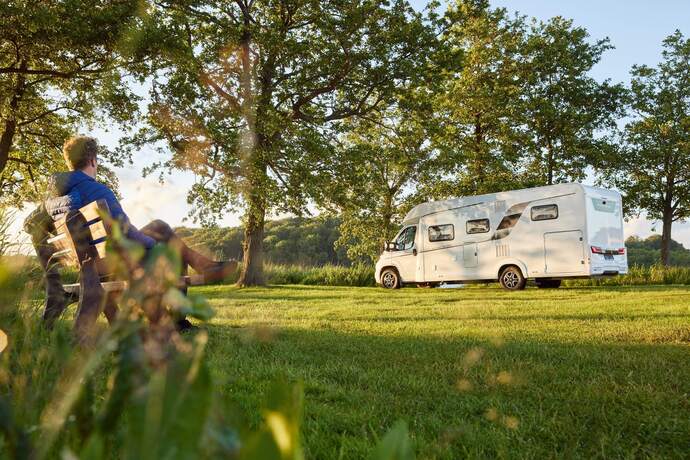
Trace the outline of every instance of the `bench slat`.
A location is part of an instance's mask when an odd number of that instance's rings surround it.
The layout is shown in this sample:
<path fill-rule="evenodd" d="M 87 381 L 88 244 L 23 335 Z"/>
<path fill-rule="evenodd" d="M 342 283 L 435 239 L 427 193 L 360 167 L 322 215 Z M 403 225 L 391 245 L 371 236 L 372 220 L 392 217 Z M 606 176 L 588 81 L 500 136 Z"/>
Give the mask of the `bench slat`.
<path fill-rule="evenodd" d="M 46 243 L 53 244 L 59 241 L 63 240 L 67 238 L 67 236 L 65 233 L 61 233 L 48 239 Z"/>
<path fill-rule="evenodd" d="M 187 275 L 179 278 L 179 287 L 190 286 L 196 286 L 206 284 L 203 275 Z M 124 281 L 102 281 L 101 285 L 105 292 L 115 292 L 124 291 L 128 286 L 128 282 Z M 79 283 L 69 284 L 63 285 L 64 290 L 69 293 L 79 293 Z"/>
<path fill-rule="evenodd" d="M 126 281 L 108 281 L 106 282 L 101 282 L 101 285 L 105 292 L 110 292 L 123 291 L 127 288 L 128 284 Z M 62 286 L 64 290 L 69 293 L 79 293 L 80 286 L 79 282 L 75 284 L 67 284 Z"/>
<path fill-rule="evenodd" d="M 104 258 L 106 257 L 106 241 L 102 241 L 102 242 L 97 243 L 94 245 L 97 251 L 99 258 L 103 259 Z"/>
<path fill-rule="evenodd" d="M 92 241 L 103 239 L 107 237 L 108 233 L 104 224 L 101 220 L 90 225 L 89 228 L 91 236 Z"/>
<path fill-rule="evenodd" d="M 84 217 L 87 222 L 89 223 L 93 221 L 95 222 L 101 220 L 101 216 L 99 210 L 101 209 L 98 201 L 94 201 L 79 209 L 79 210 Z M 107 204 L 105 209 L 103 210 L 107 212 Z"/>

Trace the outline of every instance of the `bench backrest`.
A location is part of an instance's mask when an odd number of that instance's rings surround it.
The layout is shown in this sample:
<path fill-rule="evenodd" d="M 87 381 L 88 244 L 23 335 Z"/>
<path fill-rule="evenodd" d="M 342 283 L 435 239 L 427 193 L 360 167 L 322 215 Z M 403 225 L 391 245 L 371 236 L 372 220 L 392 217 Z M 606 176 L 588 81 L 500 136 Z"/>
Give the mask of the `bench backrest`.
<path fill-rule="evenodd" d="M 97 259 L 104 259 L 106 255 L 106 241 L 110 234 L 109 227 L 102 219 L 102 215 L 109 215 L 109 210 L 105 200 L 97 200 L 77 210 L 70 211 L 65 217 L 55 222 L 55 235 L 46 241 L 53 245 L 56 251 L 52 258 L 58 258 L 64 265 L 79 267 L 81 263 L 88 258 Z"/>

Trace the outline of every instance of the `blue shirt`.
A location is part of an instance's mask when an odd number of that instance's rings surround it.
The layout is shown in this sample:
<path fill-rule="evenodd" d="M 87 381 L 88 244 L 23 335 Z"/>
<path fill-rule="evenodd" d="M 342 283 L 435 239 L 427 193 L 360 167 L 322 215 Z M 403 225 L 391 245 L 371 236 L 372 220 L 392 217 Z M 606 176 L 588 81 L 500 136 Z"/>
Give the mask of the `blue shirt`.
<path fill-rule="evenodd" d="M 55 197 L 48 199 L 45 203 L 46 210 L 55 221 L 71 210 L 76 210 L 92 202 L 102 199 L 106 201 L 111 215 L 115 219 L 119 220 L 128 231 L 126 236 L 130 239 L 138 242 L 148 249 L 152 248 L 156 242 L 153 238 L 144 234 L 132 225 L 114 193 L 110 188 L 81 171 L 74 171 L 55 174 L 52 178 Z"/>

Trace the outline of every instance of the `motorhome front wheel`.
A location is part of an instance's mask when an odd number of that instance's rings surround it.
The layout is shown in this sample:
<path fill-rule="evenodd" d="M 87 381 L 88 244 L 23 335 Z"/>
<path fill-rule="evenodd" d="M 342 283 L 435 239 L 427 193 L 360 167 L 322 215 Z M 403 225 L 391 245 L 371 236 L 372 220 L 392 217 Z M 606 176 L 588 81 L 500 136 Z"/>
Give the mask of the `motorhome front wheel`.
<path fill-rule="evenodd" d="M 521 270 L 515 266 L 509 266 L 502 271 L 499 280 L 500 284 L 504 289 L 511 290 L 520 290 L 524 289 L 526 284 L 526 280 L 522 274 Z"/>
<path fill-rule="evenodd" d="M 397 289 L 401 287 L 401 284 L 399 276 L 396 270 L 389 268 L 383 271 L 381 275 L 381 283 L 384 288 L 391 289 Z"/>

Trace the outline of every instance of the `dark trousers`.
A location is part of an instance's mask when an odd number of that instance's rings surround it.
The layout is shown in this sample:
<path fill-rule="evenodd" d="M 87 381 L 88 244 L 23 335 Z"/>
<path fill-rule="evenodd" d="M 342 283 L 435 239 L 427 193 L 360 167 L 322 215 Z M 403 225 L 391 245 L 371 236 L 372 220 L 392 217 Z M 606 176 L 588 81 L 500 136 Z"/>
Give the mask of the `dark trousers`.
<path fill-rule="evenodd" d="M 213 261 L 188 247 L 167 223 L 161 220 L 154 220 L 139 230 L 159 243 L 164 243 L 178 252 L 182 262 L 183 268 L 185 274 L 189 266 L 193 268 L 198 272 L 202 272 L 213 264 Z"/>

